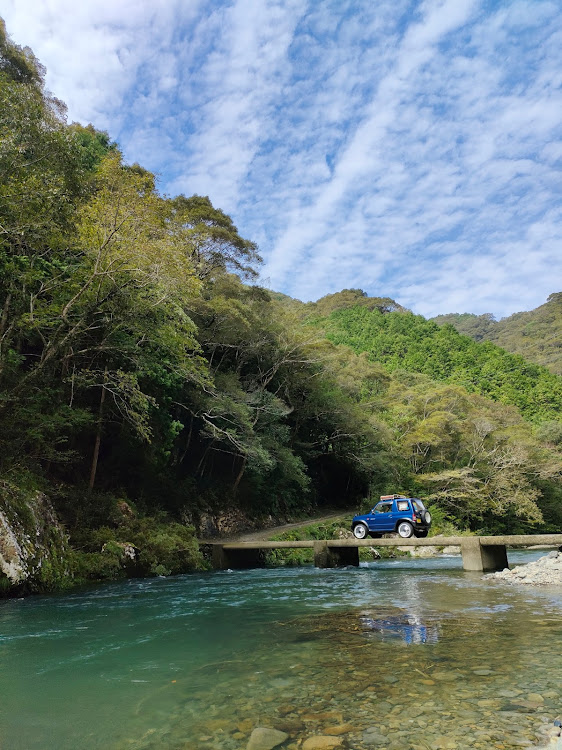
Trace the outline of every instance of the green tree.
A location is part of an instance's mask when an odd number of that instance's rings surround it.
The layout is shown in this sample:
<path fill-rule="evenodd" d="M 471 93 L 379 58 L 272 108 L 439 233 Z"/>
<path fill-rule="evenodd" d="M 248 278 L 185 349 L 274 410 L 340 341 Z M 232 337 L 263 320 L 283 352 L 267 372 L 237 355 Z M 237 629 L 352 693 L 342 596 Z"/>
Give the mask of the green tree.
<path fill-rule="evenodd" d="M 169 214 L 168 222 L 169 230 L 176 240 L 185 248 L 199 278 L 203 280 L 211 280 L 227 271 L 236 273 L 248 279 L 256 278 L 257 274 L 255 267 L 261 260 L 255 243 L 240 236 L 230 217 L 220 210 L 213 207 L 209 198 L 196 195 L 188 198 L 181 195 L 168 202 Z"/>

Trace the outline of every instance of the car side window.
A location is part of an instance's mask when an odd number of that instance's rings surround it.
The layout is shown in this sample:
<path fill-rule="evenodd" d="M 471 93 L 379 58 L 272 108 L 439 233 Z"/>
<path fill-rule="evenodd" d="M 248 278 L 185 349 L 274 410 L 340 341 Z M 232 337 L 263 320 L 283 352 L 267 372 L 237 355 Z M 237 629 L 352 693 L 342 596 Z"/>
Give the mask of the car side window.
<path fill-rule="evenodd" d="M 387 513 L 391 512 L 392 508 L 392 503 L 380 503 L 375 506 L 374 511 L 376 514 L 383 513 Z"/>
<path fill-rule="evenodd" d="M 398 511 L 408 511 L 409 509 L 409 505 L 408 501 L 398 501 L 397 503 L 397 507 Z"/>

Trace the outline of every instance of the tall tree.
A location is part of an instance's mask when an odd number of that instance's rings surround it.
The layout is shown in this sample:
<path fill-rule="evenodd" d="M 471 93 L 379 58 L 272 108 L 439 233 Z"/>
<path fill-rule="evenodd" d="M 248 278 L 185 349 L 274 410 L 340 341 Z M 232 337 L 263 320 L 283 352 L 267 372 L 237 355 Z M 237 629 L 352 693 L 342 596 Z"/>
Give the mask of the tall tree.
<path fill-rule="evenodd" d="M 257 277 L 256 265 L 262 262 L 255 243 L 241 237 L 231 218 L 219 209 L 214 208 L 209 198 L 195 195 L 189 198 L 179 196 L 169 202 L 169 230 L 184 247 L 194 265 L 198 277 L 203 280 L 211 280 L 226 271 L 234 272 L 247 279 L 253 279 Z"/>

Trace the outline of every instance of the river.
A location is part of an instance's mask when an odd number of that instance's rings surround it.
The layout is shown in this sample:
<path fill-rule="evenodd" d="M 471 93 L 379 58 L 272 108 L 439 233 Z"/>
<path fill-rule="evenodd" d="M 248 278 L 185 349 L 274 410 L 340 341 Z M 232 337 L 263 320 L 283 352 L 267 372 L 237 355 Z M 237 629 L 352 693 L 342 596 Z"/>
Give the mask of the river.
<path fill-rule="evenodd" d="M 208 573 L 115 583 L 62 596 L 44 596 L 0 602 L 0 750 L 244 750 L 254 726 L 274 727 L 290 734 L 285 747 L 297 747 L 296 740 L 338 730 L 349 748 L 432 749 L 495 748 L 502 750 L 534 745 L 561 709 L 562 639 L 562 592 L 516 587 L 462 571 L 460 558 L 383 561 L 345 569 L 319 570 L 311 567 Z M 511 552 L 510 561 L 535 559 L 537 553 Z"/>

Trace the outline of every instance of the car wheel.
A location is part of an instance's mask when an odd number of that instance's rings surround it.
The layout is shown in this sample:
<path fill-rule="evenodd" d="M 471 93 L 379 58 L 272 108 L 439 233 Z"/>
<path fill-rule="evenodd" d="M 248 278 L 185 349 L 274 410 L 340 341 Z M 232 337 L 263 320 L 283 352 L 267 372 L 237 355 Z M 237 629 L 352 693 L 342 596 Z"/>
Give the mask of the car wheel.
<path fill-rule="evenodd" d="M 428 526 L 431 522 L 431 513 L 430 515 L 429 511 L 425 511 L 424 514 L 424 521 Z"/>
<path fill-rule="evenodd" d="M 399 523 L 397 530 L 399 536 L 403 538 L 409 538 L 413 536 L 414 530 L 413 525 L 406 521 L 403 521 Z"/>
<path fill-rule="evenodd" d="M 359 523 L 353 528 L 353 532 L 354 536 L 358 539 L 365 539 L 368 534 L 368 529 L 365 524 Z"/>
<path fill-rule="evenodd" d="M 417 538 L 424 538 L 428 536 L 428 530 L 420 530 L 414 533 Z"/>

